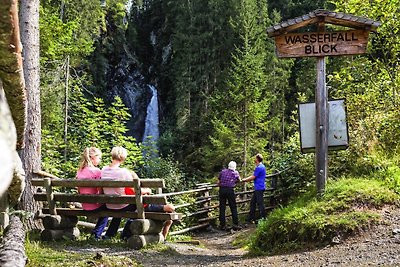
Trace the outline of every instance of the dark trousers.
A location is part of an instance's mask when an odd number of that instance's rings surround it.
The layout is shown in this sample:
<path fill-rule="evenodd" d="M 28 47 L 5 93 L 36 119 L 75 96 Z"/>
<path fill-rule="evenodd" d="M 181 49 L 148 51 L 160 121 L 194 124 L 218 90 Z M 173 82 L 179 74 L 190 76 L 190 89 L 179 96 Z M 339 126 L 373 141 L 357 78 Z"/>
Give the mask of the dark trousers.
<path fill-rule="evenodd" d="M 257 218 L 255 218 L 256 206 L 258 206 L 259 211 L 261 219 L 266 217 L 265 213 L 264 198 L 263 198 L 265 190 L 255 190 L 252 197 L 250 204 L 250 211 L 248 216 L 247 221 L 253 221 Z"/>
<path fill-rule="evenodd" d="M 100 238 L 102 233 L 107 225 L 108 221 L 108 217 L 99 217 L 96 224 L 95 228 L 91 231 L 91 234 L 96 238 Z M 107 210 L 106 205 L 103 205 L 98 208 L 94 210 L 91 211 L 95 212 L 100 211 Z"/>
<path fill-rule="evenodd" d="M 111 222 L 108 229 L 107 230 L 105 235 L 109 237 L 113 237 L 117 234 L 120 223 L 122 218 L 113 218 L 111 221 Z M 129 204 L 129 205 L 121 209 L 114 211 L 136 211 L 136 205 L 132 204 Z M 125 225 L 123 233 L 124 232 L 128 231 L 125 228 L 130 226 Z M 113 209 L 108 209 L 111 210 Z"/>
<path fill-rule="evenodd" d="M 220 187 L 219 192 L 219 217 L 220 225 L 221 227 L 225 227 L 226 223 L 225 213 L 226 207 L 226 202 L 227 200 L 232 214 L 232 220 L 234 225 L 238 225 L 239 221 L 238 220 L 238 216 L 236 203 L 236 199 L 233 188 L 225 187 Z"/>

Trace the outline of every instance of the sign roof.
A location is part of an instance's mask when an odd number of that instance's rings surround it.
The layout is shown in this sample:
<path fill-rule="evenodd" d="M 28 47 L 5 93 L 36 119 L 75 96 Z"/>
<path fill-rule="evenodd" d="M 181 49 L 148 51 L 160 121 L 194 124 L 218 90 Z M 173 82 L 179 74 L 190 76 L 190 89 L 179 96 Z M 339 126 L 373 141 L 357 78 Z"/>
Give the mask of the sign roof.
<path fill-rule="evenodd" d="M 287 33 L 303 27 L 321 22 L 337 25 L 349 27 L 358 29 L 362 29 L 371 31 L 375 31 L 381 24 L 380 22 L 376 21 L 363 17 L 356 16 L 349 14 L 339 12 L 335 12 L 321 9 L 318 9 L 305 15 L 300 16 L 295 18 L 284 21 L 280 23 L 267 28 L 267 32 L 270 37 L 272 37 Z"/>

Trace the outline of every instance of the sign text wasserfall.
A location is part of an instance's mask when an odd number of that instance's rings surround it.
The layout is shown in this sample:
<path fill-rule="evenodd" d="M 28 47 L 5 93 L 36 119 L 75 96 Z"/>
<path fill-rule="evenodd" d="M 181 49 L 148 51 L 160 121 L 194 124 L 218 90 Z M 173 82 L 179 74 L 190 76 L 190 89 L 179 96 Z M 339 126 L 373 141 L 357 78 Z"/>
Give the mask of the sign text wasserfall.
<path fill-rule="evenodd" d="M 348 55 L 364 54 L 365 53 L 368 41 L 368 37 L 369 31 L 359 30 L 352 30 L 348 31 L 328 32 L 317 32 L 293 33 L 280 35 L 275 38 L 277 57 L 306 57 L 325 56 Z"/>

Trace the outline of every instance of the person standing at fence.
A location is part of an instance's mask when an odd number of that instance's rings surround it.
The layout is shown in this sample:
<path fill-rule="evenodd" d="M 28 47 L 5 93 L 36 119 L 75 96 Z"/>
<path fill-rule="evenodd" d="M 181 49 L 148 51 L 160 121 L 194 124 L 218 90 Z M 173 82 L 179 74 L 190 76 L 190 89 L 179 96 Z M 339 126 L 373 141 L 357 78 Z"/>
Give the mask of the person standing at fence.
<path fill-rule="evenodd" d="M 219 220 L 221 229 L 226 230 L 226 220 L 225 215 L 226 205 L 226 201 L 228 201 L 232 216 L 233 228 L 235 230 L 240 230 L 239 224 L 237 208 L 236 203 L 236 197 L 234 191 L 235 184 L 240 181 L 240 176 L 236 168 L 236 162 L 232 161 L 228 163 L 228 168 L 221 171 L 218 178 L 219 192 Z"/>
<path fill-rule="evenodd" d="M 102 153 L 98 148 L 93 147 L 89 147 L 84 149 L 83 153 L 82 153 L 80 165 L 76 175 L 77 180 L 92 179 L 100 179 L 101 175 L 101 170 L 97 167 L 101 161 L 101 157 Z M 99 217 L 95 227 L 92 231 L 91 234 L 95 240 L 99 240 L 103 231 L 107 225 L 108 221 L 108 217 Z M 82 209 L 89 211 L 97 211 L 106 210 L 105 204 L 93 203 L 82 203 Z M 102 194 L 102 189 L 94 187 L 79 187 L 78 190 L 80 194 Z"/>
<path fill-rule="evenodd" d="M 252 175 L 241 180 L 244 182 L 254 181 L 254 192 L 250 204 L 250 211 L 246 220 L 249 224 L 250 223 L 256 220 L 255 214 L 256 210 L 256 206 L 258 206 L 259 212 L 261 218 L 265 218 L 264 194 L 266 188 L 265 184 L 266 174 L 266 168 L 262 162 L 263 158 L 261 154 L 257 154 L 255 157 L 255 162 L 256 166 Z"/>

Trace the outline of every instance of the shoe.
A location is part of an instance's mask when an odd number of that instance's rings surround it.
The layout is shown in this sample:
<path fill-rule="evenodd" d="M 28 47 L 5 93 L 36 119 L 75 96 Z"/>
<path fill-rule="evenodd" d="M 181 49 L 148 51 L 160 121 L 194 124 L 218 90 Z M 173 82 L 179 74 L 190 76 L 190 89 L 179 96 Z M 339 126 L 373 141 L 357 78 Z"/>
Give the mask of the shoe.
<path fill-rule="evenodd" d="M 112 239 L 112 237 L 105 235 L 103 237 L 102 235 L 102 240 L 108 240 Z"/>
<path fill-rule="evenodd" d="M 221 226 L 220 225 L 219 230 L 226 231 L 229 229 L 225 226 Z"/>
<path fill-rule="evenodd" d="M 234 231 L 242 230 L 242 227 L 238 225 L 233 225 L 232 228 Z"/>

